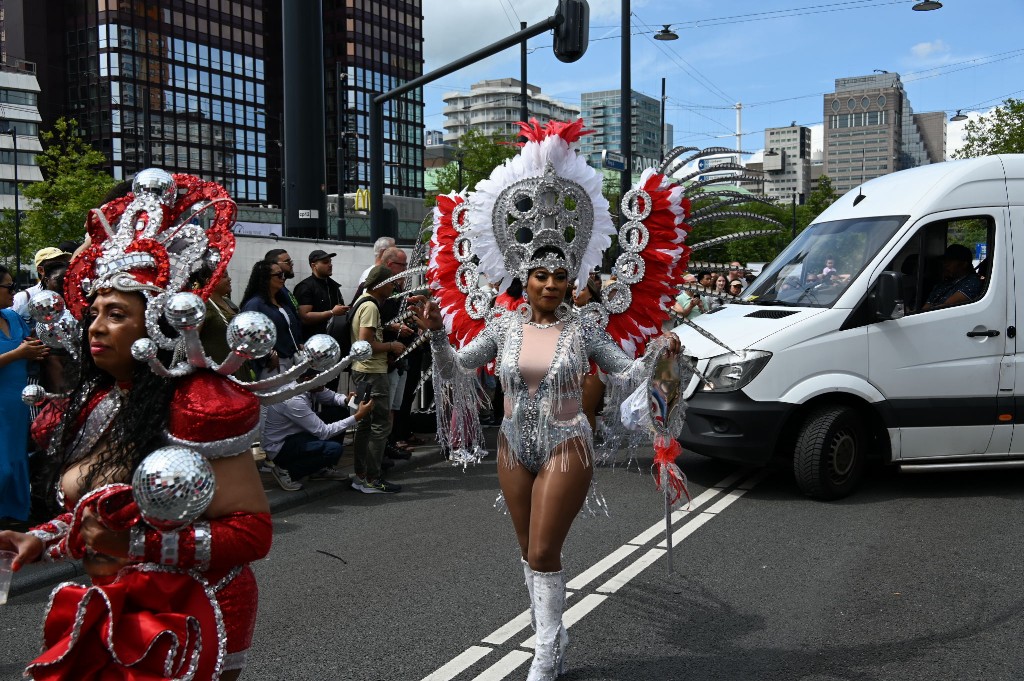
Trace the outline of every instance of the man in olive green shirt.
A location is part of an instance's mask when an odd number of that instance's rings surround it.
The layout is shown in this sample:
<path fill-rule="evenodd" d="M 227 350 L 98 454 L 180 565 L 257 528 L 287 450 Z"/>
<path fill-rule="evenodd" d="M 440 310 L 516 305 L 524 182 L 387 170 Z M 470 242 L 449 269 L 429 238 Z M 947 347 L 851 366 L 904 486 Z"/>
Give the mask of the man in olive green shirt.
<path fill-rule="evenodd" d="M 366 277 L 364 294 L 353 303 L 352 340 L 364 340 L 370 343 L 373 354 L 368 360 L 355 362 L 352 366 L 352 379 L 360 393 L 369 384 L 374 406 L 368 417 L 359 422 L 354 438 L 355 478 L 352 483 L 354 489 L 369 494 L 400 492 L 400 486 L 383 480 L 381 467 L 386 445 L 392 426 L 389 405 L 388 354 L 400 355 L 406 347 L 398 341 L 383 342 L 383 326 L 386 320 L 381 319 L 380 306 L 393 292 L 395 284 L 378 285 L 393 275 L 387 266 L 379 265 L 372 268 Z"/>

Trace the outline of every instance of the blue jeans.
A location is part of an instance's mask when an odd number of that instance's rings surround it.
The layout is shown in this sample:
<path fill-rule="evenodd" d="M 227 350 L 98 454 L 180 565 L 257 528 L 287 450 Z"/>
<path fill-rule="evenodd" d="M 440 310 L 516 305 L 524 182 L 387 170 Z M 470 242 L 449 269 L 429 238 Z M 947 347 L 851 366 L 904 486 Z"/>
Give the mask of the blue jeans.
<path fill-rule="evenodd" d="M 293 479 L 300 479 L 336 464 L 340 458 L 343 450 L 343 445 L 339 442 L 332 440 L 319 440 L 309 433 L 303 432 L 290 435 L 286 437 L 279 452 L 273 460 L 274 465 L 287 471 Z"/>

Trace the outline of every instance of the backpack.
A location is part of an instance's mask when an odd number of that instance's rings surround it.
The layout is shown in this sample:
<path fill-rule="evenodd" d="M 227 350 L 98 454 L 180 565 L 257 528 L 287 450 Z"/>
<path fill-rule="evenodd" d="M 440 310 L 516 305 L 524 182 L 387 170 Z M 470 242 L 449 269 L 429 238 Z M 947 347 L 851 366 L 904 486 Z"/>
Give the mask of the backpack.
<path fill-rule="evenodd" d="M 359 298 L 356 302 L 344 315 L 334 317 L 329 321 L 327 332 L 339 343 L 342 357 L 348 356 L 351 352 L 353 327 L 357 312 L 362 305 L 367 302 L 372 302 L 378 309 L 378 313 L 380 313 L 380 306 L 376 299 L 371 296 Z"/>

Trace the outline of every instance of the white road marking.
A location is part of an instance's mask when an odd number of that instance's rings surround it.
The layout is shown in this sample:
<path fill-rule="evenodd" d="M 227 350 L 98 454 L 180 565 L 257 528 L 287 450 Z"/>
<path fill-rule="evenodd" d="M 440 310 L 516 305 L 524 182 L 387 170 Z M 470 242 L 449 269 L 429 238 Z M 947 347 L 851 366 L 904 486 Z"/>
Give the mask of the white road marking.
<path fill-rule="evenodd" d="M 610 594 L 615 592 L 633 578 L 660 558 L 667 552 L 663 549 L 655 548 L 650 551 L 597 588 L 597 592 Z"/>
<path fill-rule="evenodd" d="M 520 631 L 530 625 L 530 610 L 528 609 L 519 615 L 482 640 L 481 642 L 496 645 L 501 645 L 514 636 Z M 571 599 L 574 594 L 572 591 L 567 591 L 566 596 L 567 600 Z M 568 589 L 575 589 L 576 587 L 566 585 Z"/>
<path fill-rule="evenodd" d="M 423 681 L 449 681 L 490 653 L 494 649 L 480 646 L 473 646 L 468 649 L 431 674 L 421 680 Z"/>
<path fill-rule="evenodd" d="M 741 497 L 763 479 L 767 473 L 760 471 L 750 475 L 750 471 L 743 471 L 729 476 L 693 499 L 688 509 L 674 512 L 671 516 L 671 524 L 690 519 L 672 534 L 673 548 Z M 580 601 L 565 611 L 563 622 L 568 629 L 635 577 L 667 553 L 665 542 L 663 538 L 657 545 L 595 589 L 598 593 L 584 595 Z M 665 528 L 664 521 L 660 521 L 617 549 L 569 582 L 566 588 L 579 590 L 588 585 L 628 556 L 663 533 Z M 427 681 L 451 681 L 495 649 L 484 646 L 473 646 L 422 680 Z M 514 649 L 476 677 L 473 681 L 501 681 L 532 657 L 531 653 Z M 530 624 L 530 615 L 527 609 L 484 639 L 484 643 L 501 645 Z M 533 649 L 535 636 L 531 635 L 520 647 Z M 724 492 L 723 496 L 706 510 L 697 510 L 718 496 Z M 734 489 L 725 491 L 738 482 L 742 483 Z"/>
<path fill-rule="evenodd" d="M 631 544 L 625 544 L 617 549 L 594 565 L 567 583 L 567 588 L 580 589 L 584 587 L 626 557 L 640 548 L 639 546 Z"/>
<path fill-rule="evenodd" d="M 474 678 L 474 681 L 498 681 L 504 678 L 521 666 L 524 662 L 528 662 L 532 658 L 532 654 L 524 651 L 517 650 L 513 650 L 496 663 Z"/>
<path fill-rule="evenodd" d="M 674 524 L 680 521 L 723 492 L 718 486 L 706 490 L 691 501 L 688 508 L 673 512 L 670 520 Z M 665 531 L 665 525 L 664 520 L 660 520 L 628 543 L 643 546 Z"/>
<path fill-rule="evenodd" d="M 595 594 L 589 594 L 578 603 L 567 609 L 563 615 L 563 624 L 567 630 L 570 628 L 607 598 L 607 596 Z M 535 647 L 535 635 L 532 635 L 520 644 L 521 647 L 532 649 Z"/>

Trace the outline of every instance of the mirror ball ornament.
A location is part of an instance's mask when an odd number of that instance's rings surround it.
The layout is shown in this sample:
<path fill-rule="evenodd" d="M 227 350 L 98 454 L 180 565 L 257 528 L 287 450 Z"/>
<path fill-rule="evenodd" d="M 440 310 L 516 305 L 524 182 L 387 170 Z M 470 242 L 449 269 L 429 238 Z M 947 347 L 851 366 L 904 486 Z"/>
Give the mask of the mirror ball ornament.
<path fill-rule="evenodd" d="M 158 348 L 155 342 L 149 338 L 140 338 L 133 342 L 131 349 L 131 354 L 136 361 L 143 362 L 148 362 L 157 356 L 158 352 Z"/>
<path fill-rule="evenodd" d="M 339 342 L 327 334 L 317 334 L 310 337 L 307 341 L 304 348 L 306 354 L 311 363 L 313 369 L 317 371 L 323 371 L 338 362 L 341 352 Z"/>
<path fill-rule="evenodd" d="M 355 361 L 364 361 L 370 358 L 373 354 L 371 346 L 369 342 L 362 340 L 352 342 L 351 351 L 351 355 Z"/>
<path fill-rule="evenodd" d="M 206 308 L 205 304 L 199 296 L 188 292 L 180 292 L 171 296 L 164 307 L 164 315 L 170 325 L 178 331 L 194 329 L 205 319 Z"/>
<path fill-rule="evenodd" d="M 21 398 L 23 403 L 29 406 L 35 406 L 41 403 L 45 398 L 45 390 L 42 385 L 34 384 L 28 384 L 22 391 Z"/>
<path fill-rule="evenodd" d="M 133 495 L 144 520 L 154 528 L 164 531 L 177 529 L 191 523 L 200 517 L 212 500 L 216 488 L 214 472 L 208 461 L 195 451 L 184 447 L 171 446 L 156 450 L 146 457 L 136 470 L 132 481 Z"/>
<path fill-rule="evenodd" d="M 28 303 L 28 310 L 29 314 L 34 321 L 39 324 L 49 324 L 59 319 L 62 315 L 65 309 L 65 304 L 63 298 L 55 292 L 47 290 L 35 294 Z"/>
<path fill-rule="evenodd" d="M 227 343 L 232 350 L 249 359 L 261 358 L 270 352 L 276 342 L 276 327 L 266 315 L 258 312 L 248 311 L 236 315 L 229 323 L 226 334 Z"/>
<path fill-rule="evenodd" d="M 173 206 L 177 199 L 178 188 L 172 175 L 164 170 L 156 168 L 147 168 L 137 174 L 132 185 L 132 191 L 137 196 L 145 194 L 156 196 L 164 206 Z"/>

